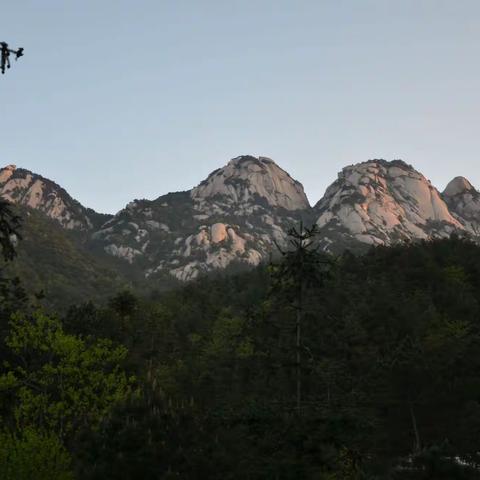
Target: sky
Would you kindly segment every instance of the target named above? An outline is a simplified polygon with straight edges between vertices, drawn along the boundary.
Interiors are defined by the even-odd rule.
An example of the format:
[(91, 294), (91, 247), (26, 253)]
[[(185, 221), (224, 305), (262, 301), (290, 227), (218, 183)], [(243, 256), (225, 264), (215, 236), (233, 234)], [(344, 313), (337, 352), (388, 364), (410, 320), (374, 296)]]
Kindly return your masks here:
[(312, 205), (318, 201), (342, 167), (374, 158), (404, 159), (442, 189), (453, 176), (463, 175), (480, 188), (480, 2), (476, 0), (285, 0), (0, 0), (0, 41), (25, 48), (25, 55), (0, 80), (0, 165), (14, 164), (55, 180), (84, 205), (100, 211), (114, 213), (135, 198), (155, 198), (168, 192), (190, 189), (233, 157), (248, 154), (268, 156), (303, 184)]

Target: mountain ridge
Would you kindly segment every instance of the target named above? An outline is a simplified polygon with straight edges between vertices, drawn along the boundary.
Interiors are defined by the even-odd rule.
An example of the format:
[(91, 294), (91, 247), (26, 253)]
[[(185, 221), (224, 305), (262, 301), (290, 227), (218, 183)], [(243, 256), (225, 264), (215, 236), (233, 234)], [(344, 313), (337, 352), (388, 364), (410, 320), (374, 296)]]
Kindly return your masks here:
[(276, 250), (276, 245), (286, 245), (286, 235), (289, 228), (300, 221), (311, 224), (316, 223), (319, 229), (318, 242), (323, 251), (339, 252), (345, 249), (361, 250), (373, 245), (390, 245), (397, 242), (446, 237), (454, 233), (478, 238), (480, 230), (480, 194), (465, 177), (454, 177), (441, 194), (426, 177), (402, 160), (374, 159), (344, 167), (319, 201), (311, 206), (300, 182), (294, 179), (270, 158), (243, 155), (234, 158), (221, 168), (215, 170), (191, 190), (169, 193), (152, 200), (134, 200), (114, 215), (102, 215), (84, 207), (53, 181), (24, 169), (8, 166), (0, 170), (0, 196), (21, 205), (39, 210), (59, 223), (63, 228), (81, 232), (87, 248), (121, 260), (141, 271), (147, 279), (165, 275), (185, 282), (213, 270), (236, 266), (254, 266), (268, 259)]
[(85, 207), (79, 202), (71, 197), (66, 190), (54, 181), (27, 169), (19, 168), (14, 164), (10, 164), (0, 170), (0, 196), (10, 202), (43, 211), (47, 216), (56, 220), (65, 228), (75, 230), (91, 230), (103, 223), (111, 215), (99, 213), (92, 209)]

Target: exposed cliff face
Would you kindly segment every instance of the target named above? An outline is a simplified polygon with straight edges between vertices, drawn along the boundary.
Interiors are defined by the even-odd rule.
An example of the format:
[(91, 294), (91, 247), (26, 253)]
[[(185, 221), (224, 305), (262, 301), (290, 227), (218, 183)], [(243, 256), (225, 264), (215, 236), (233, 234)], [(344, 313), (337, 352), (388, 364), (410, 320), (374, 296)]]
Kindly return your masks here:
[(211, 173), (207, 178), (191, 191), (191, 198), (198, 202), (213, 201), (222, 202), (228, 205), (236, 206), (259, 203), (262, 199), (271, 207), (289, 210), (300, 210), (309, 208), (309, 203), (301, 184), (293, 179), (272, 160), (265, 157), (242, 156), (231, 160), (226, 166)]
[(465, 177), (455, 177), (447, 186), (443, 192), (442, 196), (451, 211), (471, 234), (475, 236), (480, 236), (480, 194)]
[(456, 230), (463, 230), (463, 225), (451, 213), (439, 193), (424, 176), (402, 161), (373, 160), (344, 168), (336, 180), (327, 190), (325, 195), (314, 208), (318, 214), (317, 223), (326, 237), (326, 246), (331, 243), (327, 233), (334, 231), (342, 233), (346, 240), (356, 240), (363, 243), (388, 245), (396, 241), (448, 236)]
[(35, 209), (43, 212), (50, 218), (54, 219), (63, 227), (70, 230), (91, 230), (101, 222), (105, 221), (108, 216), (104, 216), (84, 207), (70, 196), (65, 190), (55, 183), (27, 170), (18, 168), (14, 165), (10, 165), (0, 170), (0, 196), (10, 202)]

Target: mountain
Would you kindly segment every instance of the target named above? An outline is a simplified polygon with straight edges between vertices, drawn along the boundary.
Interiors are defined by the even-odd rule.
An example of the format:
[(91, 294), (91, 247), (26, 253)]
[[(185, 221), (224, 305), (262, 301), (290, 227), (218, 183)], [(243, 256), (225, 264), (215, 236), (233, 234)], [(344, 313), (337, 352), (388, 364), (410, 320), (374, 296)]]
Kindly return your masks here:
[[(116, 277), (114, 272), (124, 279), (146, 279), (150, 282), (186, 281), (215, 270), (249, 268), (269, 259), (281, 247), (286, 246), (288, 229), (302, 221), (306, 224), (316, 223), (319, 228), (318, 242), (322, 250), (337, 253), (347, 248), (361, 252), (373, 245), (390, 245), (398, 242), (447, 237), (454, 233), (476, 238), (480, 229), (480, 193), (463, 177), (454, 178), (441, 193), (420, 173), (403, 161), (372, 160), (345, 167), (316, 204), (311, 207), (301, 185), (269, 158), (245, 155), (232, 159), (224, 166), (216, 170), (191, 190), (163, 195), (154, 200), (136, 199), (115, 215), (102, 215), (84, 207), (54, 182), (29, 171), (9, 166), (0, 170), (0, 195), (28, 211), (36, 210), (39, 215), (49, 219), (60, 231), (69, 232), (68, 242), (89, 258), (82, 260), (84, 265), (100, 264), (110, 272), (105, 277)], [(24, 252), (25, 258), (39, 259), (42, 250), (33, 248), (34, 241)], [(64, 250), (58, 248), (57, 255), (64, 255)], [(33, 239), (35, 228), (29, 225)]]
[(216, 170), (190, 192), (191, 198), (200, 203), (200, 209), (203, 203), (216, 202), (228, 207), (239, 208), (258, 203), (265, 203), (270, 207), (282, 208), (286, 210), (301, 210), (309, 208), (309, 203), (302, 186), (298, 181), (294, 180), (271, 159), (264, 157), (241, 156), (231, 160), (225, 167)]
[(449, 182), (442, 194), (442, 196), (453, 215), (455, 215), (464, 226), (473, 236), (480, 236), (480, 194), (465, 177), (456, 177)]
[(95, 301), (102, 301), (129, 285), (131, 275), (125, 275), (119, 262), (103, 254), (99, 255), (89, 250), (80, 236), (73, 230), (64, 228), (55, 220), (46, 216), (42, 211), (18, 205), (17, 210), (22, 219), (21, 235), (23, 239), (18, 242), (16, 259), (1, 267), (7, 276), (20, 278), (27, 291), (31, 295), (43, 294), (46, 298), (42, 301), (48, 306), (54, 306), (58, 309), (88, 299)]
[(263, 157), (241, 156), (232, 160), (225, 166), (211, 173), (208, 178), (190, 191), (167, 194), (155, 200), (135, 200), (104, 224), (92, 237), (97, 244), (102, 243), (107, 253), (125, 259), (128, 263), (141, 265), (147, 276), (169, 274), (180, 280), (189, 280), (214, 269), (245, 265), (256, 266), (275, 249), (275, 243), (284, 244), (286, 231), (311, 209), (301, 184), (293, 179), (270, 159)]
[(436, 188), (421, 174), (411, 166), (400, 160), (391, 161), (379, 160), (373, 160), (346, 167), (339, 173), (338, 178), (326, 191), (325, 195), (314, 207), (317, 218), (316, 222), (321, 230), (322, 244), (325, 248), (338, 250), (347, 245), (358, 243), (369, 245), (388, 245), (400, 241), (444, 237), (450, 236), (454, 232), (465, 231), (465, 223), (450, 211), (448, 206)]
[(16, 205), (17, 212), (22, 219), (21, 238), (17, 248), (18, 255), (14, 262), (2, 266), (10, 277), (18, 276), (30, 294), (45, 294), (45, 304), (63, 308), (71, 303), (87, 299), (102, 300), (129, 284), (131, 275), (125, 275), (122, 266), (102, 252), (96, 252), (89, 247), (88, 240), (92, 232), (112, 216), (97, 213), (91, 209), (84, 207), (55, 182), (27, 170), (10, 165), (0, 170), (0, 196)]
[(84, 207), (70, 196), (66, 191), (54, 182), (39, 175), (24, 169), (18, 168), (14, 165), (9, 165), (0, 170), (0, 196), (13, 203), (39, 210), (56, 221), (64, 228), (71, 230), (90, 231), (99, 226), (111, 216), (99, 214), (92, 210)]

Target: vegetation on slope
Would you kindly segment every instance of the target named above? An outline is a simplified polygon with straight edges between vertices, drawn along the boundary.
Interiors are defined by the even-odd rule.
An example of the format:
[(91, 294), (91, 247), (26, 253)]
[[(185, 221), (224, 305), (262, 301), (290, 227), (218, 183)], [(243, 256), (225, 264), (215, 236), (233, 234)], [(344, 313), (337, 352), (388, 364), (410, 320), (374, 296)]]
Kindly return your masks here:
[(20, 207), (18, 210), (22, 219), (21, 225), (19, 229), (22, 239), (18, 244), (16, 261), (5, 266), (8, 277), (18, 276), (29, 293), (43, 296), (47, 305), (61, 308), (88, 298), (97, 301), (105, 300), (117, 290), (129, 284), (119, 265), (119, 262), (93, 253), (87, 250), (81, 233), (65, 230), (53, 220), (48, 218), (41, 212)]
[(480, 246), (458, 238), (376, 249), (363, 256), (343, 255), (336, 258), (322, 257), (297, 236), (297, 244), (274, 265), (230, 276), (221, 275), (189, 284), (181, 288), (142, 297), (121, 290), (104, 305), (85, 300), (59, 316), (52, 311), (39, 311), (37, 301), (28, 301), (17, 283), (3, 281), (0, 293), (0, 415), (1, 423), (0, 472), (7, 478), (22, 478), (25, 453), (35, 447), (45, 478), (118, 479), (396, 479), (475, 479), (479, 475), (480, 391)]

